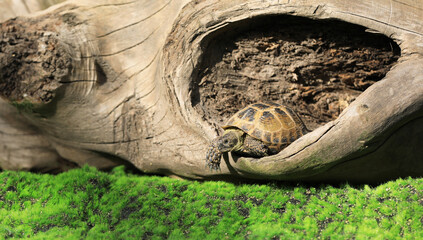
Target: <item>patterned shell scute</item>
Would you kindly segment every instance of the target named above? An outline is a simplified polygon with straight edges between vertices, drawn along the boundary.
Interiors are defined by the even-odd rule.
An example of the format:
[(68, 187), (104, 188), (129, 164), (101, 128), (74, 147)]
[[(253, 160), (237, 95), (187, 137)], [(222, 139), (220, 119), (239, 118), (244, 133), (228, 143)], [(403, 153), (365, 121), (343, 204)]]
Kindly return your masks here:
[(285, 146), (289, 144), (301, 136), (302, 136), (306, 129), (304, 124), (295, 112), (284, 106), (274, 103), (257, 103), (248, 106), (242, 109), (232, 116), (222, 128), (226, 129), (231, 127), (235, 127), (240, 129), (251, 136), (277, 148)]

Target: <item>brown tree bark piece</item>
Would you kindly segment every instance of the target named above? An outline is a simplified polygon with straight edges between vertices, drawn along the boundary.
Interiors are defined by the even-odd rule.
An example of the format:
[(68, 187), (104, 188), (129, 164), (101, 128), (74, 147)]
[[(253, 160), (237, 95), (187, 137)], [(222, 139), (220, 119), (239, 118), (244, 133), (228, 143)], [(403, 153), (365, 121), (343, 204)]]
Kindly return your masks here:
[[(0, 96), (20, 110), (20, 115), (6, 107), (0, 118), (4, 124), (0, 124), (1, 153), (10, 153), (11, 146), (27, 152), (20, 162), (17, 157), (0, 157), (0, 166), (5, 169), (56, 168), (60, 158), (81, 165), (86, 163), (105, 168), (127, 161), (146, 173), (158, 173), (189, 178), (208, 179), (247, 178), (284, 180), (377, 182), (398, 177), (423, 176), (423, 71), (423, 9), (415, 2), (406, 0), (394, 1), (377, 0), (352, 2), (341, 0), (271, 1), (233, 0), (189, 1), (65, 1), (42, 12), (5, 21), (0, 27)], [(219, 172), (210, 171), (205, 165), (205, 154), (210, 140), (217, 136), (220, 127), (206, 119), (205, 112), (193, 107), (191, 95), (206, 46), (214, 36), (234, 30), (249, 19), (280, 14), (299, 16), (315, 19), (337, 19), (363, 26), (391, 37), (401, 47), (401, 57), (384, 79), (371, 86), (365, 91), (334, 120), (302, 137), (276, 155), (258, 159), (226, 155)], [(25, 148), (25, 137), (21, 132), (32, 133), (37, 137), (29, 141), (51, 155), (44, 157)], [(10, 126), (15, 132), (5, 132)]]

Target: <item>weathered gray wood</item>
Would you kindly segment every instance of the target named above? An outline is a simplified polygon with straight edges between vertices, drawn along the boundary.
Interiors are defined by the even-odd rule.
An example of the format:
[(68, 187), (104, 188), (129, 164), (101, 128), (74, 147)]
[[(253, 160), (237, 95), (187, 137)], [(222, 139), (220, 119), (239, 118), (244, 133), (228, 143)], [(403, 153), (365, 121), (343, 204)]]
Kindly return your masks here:
[[(49, 33), (44, 41), (41, 37), (30, 39), (42, 47), (42, 41), (54, 43), (55, 51), (62, 52), (61, 56), (51, 56), (55, 60), (68, 59), (72, 63), (66, 76), (56, 75), (47, 87), (53, 91), (54, 99), (43, 100), (43, 94), (28, 93), (28, 84), (22, 84), (12, 99), (1, 92), (5, 101), (28, 101), (34, 104), (32, 109), (22, 112), (23, 129), (31, 129), (54, 156), (47, 158), (54, 162), (57, 156), (80, 165), (87, 163), (100, 167), (110, 167), (122, 160), (128, 161), (143, 171), (192, 178), (216, 178), (239, 177), (286, 180), (330, 180), (379, 181), (400, 176), (423, 176), (422, 135), (421, 127), (423, 112), (423, 11), (418, 2), (377, 0), (352, 2), (343, 0), (321, 1), (254, 1), (250, 0), (172, 1), (81, 1), (65, 2), (45, 11), (31, 15), (28, 19), (20, 18), (1, 24), (2, 31), (18, 24), (29, 24), (26, 28), (18, 31), (18, 35), (32, 36), (44, 31)], [(400, 45), (402, 53), (399, 63), (384, 79), (368, 89), (335, 120), (301, 138), (276, 155), (260, 159), (227, 157), (220, 172), (212, 172), (204, 166), (205, 151), (210, 140), (216, 136), (218, 127), (205, 120), (203, 113), (192, 107), (190, 95), (190, 85), (195, 74), (206, 43), (213, 34), (240, 21), (258, 16), (287, 14), (320, 19), (334, 18), (362, 25), (391, 37)], [(32, 168), (30, 156), (22, 164), (15, 158), (0, 158), (1, 167), (7, 169)], [(13, 139), (23, 139), (17, 135), (10, 137), (0, 131), (3, 149), (8, 148)], [(30, 54), (25, 60), (37, 58), (46, 61), (38, 52)], [(15, 148), (24, 147), (23, 140), (16, 140)], [(2, 34), (0, 41), (10, 41), (10, 35)], [(25, 83), (26, 78), (17, 76), (14, 81)], [(0, 61), (0, 69), (10, 63)], [(7, 59), (6, 53), (0, 53), (0, 59)], [(5, 112), (1, 117), (5, 120), (9, 115)], [(33, 61), (34, 69), (41, 62)]]
[(4, 20), (18, 16), (21, 16), (36, 12), (47, 8), (53, 5), (64, 1), (62, 0), (3, 0), (1, 1), (0, 2), (0, 21), (4, 21)]

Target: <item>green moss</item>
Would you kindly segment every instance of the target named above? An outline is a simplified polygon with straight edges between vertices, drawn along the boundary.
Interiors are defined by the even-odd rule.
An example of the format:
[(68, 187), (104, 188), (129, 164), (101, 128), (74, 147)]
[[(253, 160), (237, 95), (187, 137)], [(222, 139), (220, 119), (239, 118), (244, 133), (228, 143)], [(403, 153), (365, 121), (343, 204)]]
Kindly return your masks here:
[(18, 109), (19, 112), (32, 112), (32, 111), (34, 108), (34, 104), (28, 100), (26, 99), (23, 100), (18, 102), (19, 101), (12, 101), (11, 104)]
[(200, 239), (310, 239), (320, 238), (327, 239), (397, 239), (401, 238), (414, 239), (423, 238), (423, 179), (400, 179), (374, 187), (365, 186), (357, 187), (346, 185), (339, 187), (324, 185), (319, 187), (307, 186), (294, 186), (279, 184), (243, 184), (239, 185), (223, 182), (205, 182), (174, 180), (166, 177), (148, 176), (138, 176), (126, 173), (122, 167), (116, 168), (110, 173), (101, 172), (89, 166), (54, 176), (22, 172), (4, 171), (0, 173), (0, 239), (16, 238), (49, 239)]

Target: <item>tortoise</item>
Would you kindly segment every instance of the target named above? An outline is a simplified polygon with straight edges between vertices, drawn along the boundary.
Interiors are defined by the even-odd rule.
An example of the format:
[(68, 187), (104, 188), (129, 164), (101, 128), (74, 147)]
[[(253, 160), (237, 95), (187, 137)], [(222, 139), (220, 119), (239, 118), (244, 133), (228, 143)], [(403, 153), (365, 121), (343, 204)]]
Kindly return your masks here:
[(245, 156), (258, 157), (262, 157), (275, 154), (303, 135), (309, 132), (302, 120), (293, 110), (285, 106), (275, 103), (263, 103), (259, 102), (250, 105), (242, 109), (233, 115), (222, 128), (224, 129), (223, 135), (214, 139), (211, 143), (206, 158), (206, 163), (209, 168), (215, 170), (220, 169), (220, 164), (222, 153), (229, 152), (234, 152)]

